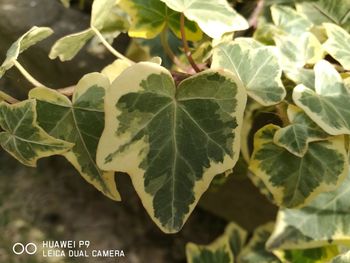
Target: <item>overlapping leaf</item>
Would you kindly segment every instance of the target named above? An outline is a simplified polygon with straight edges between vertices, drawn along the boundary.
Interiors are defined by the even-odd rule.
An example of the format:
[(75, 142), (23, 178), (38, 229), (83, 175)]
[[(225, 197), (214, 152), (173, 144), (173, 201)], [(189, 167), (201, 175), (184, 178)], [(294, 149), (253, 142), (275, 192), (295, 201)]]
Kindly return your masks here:
[[(334, 58), (339, 61), (344, 68), (345, 69), (350, 70), (350, 34), (342, 28), (334, 24), (326, 23), (324, 25), (328, 36), (328, 40), (324, 43), (324, 47), (329, 54)], [(349, 12), (350, 10), (350, 5), (349, 7)]]
[(331, 135), (350, 134), (350, 93), (346, 88), (340, 75), (328, 61), (319, 61), (315, 67), (315, 91), (301, 84), (296, 87), (293, 92), (293, 99), (296, 104), (305, 111), (308, 116), (324, 130)]
[(350, 206), (349, 202), (350, 194), (350, 176), (345, 180), (340, 187), (334, 191), (321, 194), (312, 202), (308, 205), (300, 209), (281, 209), (279, 212), (275, 229), (267, 244), (270, 249), (301, 249), (318, 247), (333, 244), (349, 244), (350, 240)]
[(239, 155), (239, 135), (246, 99), (246, 93), (234, 76), (228, 72), (219, 72), (212, 70), (205, 71), (181, 82), (176, 90), (173, 78), (168, 70), (153, 63), (143, 62), (126, 69), (113, 83), (106, 96), (106, 119), (105, 128), (100, 141), (97, 154), (97, 163), (102, 169), (126, 172), (130, 175), (134, 186), (150, 216), (164, 232), (174, 232), (179, 231), (203, 193), (208, 187), (214, 176), (234, 167)]
[(44, 27), (32, 27), (31, 29), (24, 34), (15, 42), (10, 47), (7, 52), (5, 61), (3, 63), (0, 67), (0, 77), (8, 70), (12, 67), (13, 67), (20, 53), (21, 53), (30, 47), (41, 41), (51, 35), (53, 32), (50, 28)]
[(259, 227), (255, 230), (252, 238), (239, 256), (238, 262), (245, 263), (255, 263), (259, 262), (264, 263), (280, 263), (279, 259), (275, 255), (270, 252), (266, 250), (265, 245), (269, 237), (272, 232), (274, 224), (272, 223), (268, 223)]
[(260, 46), (256, 41), (255, 44), (250, 44), (246, 41), (237, 40), (236, 42), (224, 43), (221, 44), (216, 47), (213, 54), (212, 68), (223, 68), (232, 72), (238, 76), (247, 90), (249, 96), (264, 106), (276, 104), (283, 100), (286, 94), (286, 93), (281, 80), (282, 71), (273, 47)]
[(37, 88), (30, 91), (30, 97), (37, 100), (38, 123), (52, 136), (75, 144), (71, 150), (63, 154), (70, 163), (77, 169), (84, 179), (93, 185), (107, 196), (114, 200), (121, 200), (115, 184), (114, 172), (105, 172), (98, 168), (95, 162), (97, 144), (101, 135), (104, 125), (104, 100), (105, 92), (109, 87), (109, 79), (98, 73), (91, 73), (81, 79), (75, 88), (72, 102), (65, 96), (53, 90), (46, 88)]
[[(149, 39), (154, 38), (167, 28), (170, 28), (177, 37), (181, 39), (180, 24), (180, 13), (174, 11), (170, 9), (162, 2), (158, 0), (121, 0), (120, 3), (121, 7), (127, 11), (132, 16), (132, 25), (128, 32), (131, 37), (136, 37)], [(187, 20), (185, 23), (185, 31), (187, 39), (191, 41), (199, 41), (202, 37), (202, 32), (194, 22)]]
[(316, 124), (300, 109), (292, 105), (289, 105), (287, 111), (288, 117), (291, 123), (291, 124), (285, 127), (280, 129), (275, 133), (274, 138), (274, 142), (278, 145), (285, 148), (290, 152), (299, 157), (303, 157), (307, 151), (309, 143), (326, 139), (326, 138), (330, 136), (326, 133)]
[(282, 261), (280, 262), (293, 263), (298, 263), (296, 262), (305, 263), (322, 263), (329, 262), (333, 258), (339, 254), (339, 250), (338, 247), (333, 245), (334, 246), (327, 246), (315, 248), (303, 249), (299, 249), (279, 251), (274, 251), (274, 254)]
[(348, 170), (348, 161), (344, 138), (343, 136), (335, 137), (325, 141), (309, 143), (308, 151), (302, 157), (298, 157), (284, 148), (277, 145), (273, 142), (273, 138), (279, 127), (271, 124), (264, 127), (255, 134), (253, 155), (250, 161), (249, 167), (252, 172), (261, 179), (272, 194), (277, 204), (284, 207), (294, 207), (303, 205), (315, 198), (319, 194), (326, 191), (334, 190), (345, 177)]
[(26, 165), (35, 167), (37, 160), (41, 158), (64, 153), (74, 146), (73, 144), (54, 138), (49, 135), (41, 128), (37, 125), (36, 104), (35, 100), (27, 100), (16, 104), (10, 105), (4, 102), (0, 102), (0, 126), (4, 131), (0, 132), (0, 143), (3, 148), (14, 157), (22, 163)]
[(194, 21), (198, 24), (202, 31), (212, 38), (219, 38), (225, 33), (236, 31), (244, 30), (249, 27), (248, 23), (242, 16), (232, 9), (226, 0), (207, 0), (204, 2), (201, 0), (160, 0), (163, 2), (170, 8), (176, 11), (184, 14), (189, 20)]
[(132, 65), (127, 61), (119, 59), (118, 59), (111, 63), (111, 64), (106, 66), (101, 72), (104, 76), (105, 75), (110, 81), (111, 84), (124, 70), (130, 66)]
[(231, 222), (226, 228), (224, 234), (218, 238), (212, 243), (208, 245), (199, 245), (192, 243), (188, 243), (186, 246), (186, 254), (188, 263), (201, 263), (205, 262), (212, 263), (231, 263), (235, 262), (234, 260), (240, 252), (246, 240), (247, 236), (247, 232), (237, 225)]

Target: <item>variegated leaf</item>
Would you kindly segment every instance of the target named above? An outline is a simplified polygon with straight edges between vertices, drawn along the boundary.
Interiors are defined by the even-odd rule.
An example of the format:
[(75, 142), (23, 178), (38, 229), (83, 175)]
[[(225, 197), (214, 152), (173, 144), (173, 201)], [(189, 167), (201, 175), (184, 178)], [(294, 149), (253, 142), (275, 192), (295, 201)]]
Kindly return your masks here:
[(328, 61), (319, 61), (314, 68), (315, 72), (315, 91), (301, 84), (296, 87), (293, 92), (293, 99), (296, 104), (305, 111), (308, 116), (324, 130), (328, 133), (332, 135), (350, 134), (350, 95), (349, 90), (347, 90), (340, 75)]
[(288, 151), (284, 148), (276, 145), (273, 141), (274, 135), (280, 128), (272, 124), (266, 126), (258, 131), (255, 135), (254, 144), (254, 151), (249, 166), (250, 170), (261, 179), (272, 194), (277, 204), (284, 207), (295, 207), (303, 205), (309, 202), (319, 194), (323, 192), (334, 190), (339, 184), (346, 177), (348, 169), (348, 161), (344, 138), (343, 136), (335, 137), (325, 141), (309, 143), (308, 150), (303, 157), (298, 157)]
[[(132, 25), (128, 32), (131, 37), (134, 37), (150, 39), (154, 38), (163, 31), (166, 27), (170, 28), (175, 35), (179, 38), (181, 38), (180, 25), (180, 13), (174, 11), (168, 8), (165, 4), (158, 0), (121, 0), (119, 4), (125, 10), (129, 13), (132, 18)], [(199, 41), (202, 37), (202, 32), (194, 22), (187, 20), (185, 23), (185, 31), (187, 39), (191, 41)]]
[(325, 22), (331, 23), (335, 23), (343, 28), (348, 31), (350, 30), (350, 17), (349, 13), (350, 9), (350, 4), (349, 0), (314, 0), (312, 1), (300, 1), (300, 3), (297, 3), (296, 6), (298, 12), (303, 14), (311, 20), (314, 24), (319, 25)]
[[(340, 27), (334, 24), (329, 23), (325, 23), (324, 26), (326, 30), (328, 36), (328, 40), (324, 43), (324, 47), (329, 54), (335, 59), (340, 62), (344, 69), (349, 70), (350, 70), (350, 35), (347, 31)], [(350, 11), (350, 2), (349, 4), (349, 13)]]
[(350, 261), (350, 251), (347, 252), (342, 254), (334, 258), (329, 262), (331, 263), (349, 263)]
[(226, 228), (224, 233), (212, 243), (208, 245), (199, 245), (192, 243), (188, 243), (186, 246), (186, 254), (188, 263), (232, 263), (237, 262), (233, 259), (235, 259), (242, 249), (247, 237), (247, 232), (239, 226), (234, 223), (230, 223)]
[(350, 206), (349, 202), (350, 196), (350, 176), (348, 176), (344, 182), (333, 192), (322, 193), (312, 202), (308, 205), (300, 209), (281, 209), (278, 214), (276, 226), (274, 231), (267, 244), (269, 249), (299, 249), (312, 248), (335, 244), (350, 244)]
[(247, 245), (243, 250), (241, 254), (239, 255), (238, 262), (243, 263), (280, 263), (281, 261), (272, 253), (268, 251), (265, 247), (266, 242), (272, 232), (274, 225), (273, 223), (268, 223), (257, 228), (254, 232), (253, 236)]
[(52, 29), (51, 29), (47, 27), (32, 27), (31, 29), (24, 34), (14, 42), (8, 50), (6, 55), (6, 59), (0, 67), (0, 77), (8, 70), (12, 67), (13, 67), (20, 53), (21, 53), (30, 47), (41, 41), (49, 36), (53, 33)]
[(46, 133), (43, 129), (39, 127), (37, 122), (36, 105), (35, 100), (27, 100), (25, 101), (11, 105), (4, 102), (0, 102), (0, 126), (4, 131), (0, 132), (0, 144), (5, 150), (22, 163), (29, 166), (35, 167), (38, 159), (66, 152), (73, 147), (73, 144), (52, 137)]
[(106, 119), (105, 128), (100, 141), (97, 154), (97, 163), (102, 169), (126, 172), (130, 175), (135, 188), (149, 214), (159, 227), (166, 232), (175, 232), (179, 231), (203, 193), (208, 187), (214, 176), (234, 167), (239, 155), (239, 135), (246, 99), (246, 94), (244, 89), (231, 73), (208, 70), (185, 80), (175, 87), (174, 81), (169, 71), (159, 65), (148, 62), (143, 62), (130, 67), (123, 72), (113, 83), (106, 95)]
[(291, 263), (323, 263), (328, 262), (333, 258), (339, 254), (339, 250), (338, 247), (333, 245), (334, 246), (327, 246), (315, 248), (303, 249), (298, 249), (279, 251), (274, 251), (274, 254), (282, 261), (280, 262)]
[(116, 188), (115, 181), (114, 172), (105, 172), (98, 168), (95, 161), (97, 145), (104, 126), (104, 100), (105, 92), (109, 87), (109, 79), (98, 73), (92, 73), (83, 77), (79, 82), (75, 88), (72, 103), (68, 98), (52, 89), (44, 88), (37, 88), (30, 91), (30, 97), (37, 100), (38, 123), (52, 136), (76, 144), (71, 150), (63, 154), (68, 161), (76, 168), (86, 181), (90, 183), (107, 196), (114, 200), (120, 200), (120, 196)]
[(212, 38), (219, 38), (225, 33), (236, 31), (244, 30), (249, 27), (248, 22), (239, 14), (234, 10), (231, 7), (226, 0), (207, 0), (204, 2), (201, 0), (160, 0), (163, 2), (170, 8), (178, 12), (183, 13), (189, 20), (194, 21), (198, 24), (202, 31)]
[(127, 61), (119, 59), (117, 59), (112, 63), (104, 68), (101, 72), (104, 75), (110, 80), (110, 84), (111, 83), (127, 68), (131, 66), (131, 65), (132, 64)]
[(249, 96), (264, 106), (276, 104), (283, 100), (286, 94), (286, 92), (281, 81), (282, 71), (273, 47), (250, 45), (245, 42), (238, 41), (238, 42), (223, 43), (219, 45), (214, 49), (212, 65), (212, 69), (219, 68), (223, 68), (232, 72), (238, 76), (247, 90)]
[(303, 157), (307, 151), (309, 142), (324, 140), (330, 136), (326, 133), (304, 113), (304, 111), (292, 105), (289, 105), (287, 111), (288, 117), (291, 124), (287, 126), (276, 131), (273, 139), (275, 144), (279, 146), (283, 147), (296, 156)]
[(294, 35), (297, 36), (301, 34), (310, 30), (313, 24), (312, 23), (307, 17), (300, 13), (299, 13), (294, 9), (290, 7), (281, 5), (273, 5), (271, 8), (271, 13), (274, 24), (282, 30), (288, 34)]

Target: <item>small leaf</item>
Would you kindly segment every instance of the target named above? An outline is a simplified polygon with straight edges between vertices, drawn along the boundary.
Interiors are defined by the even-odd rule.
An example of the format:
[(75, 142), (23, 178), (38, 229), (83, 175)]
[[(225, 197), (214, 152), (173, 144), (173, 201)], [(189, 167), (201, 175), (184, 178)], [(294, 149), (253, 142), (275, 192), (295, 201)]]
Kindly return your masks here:
[(350, 251), (347, 252), (342, 254), (334, 258), (329, 262), (331, 263), (346, 263), (350, 262)]
[(105, 128), (100, 141), (97, 154), (97, 163), (102, 169), (126, 172), (130, 175), (134, 186), (148, 213), (160, 228), (165, 232), (175, 232), (179, 231), (197, 202), (216, 174), (222, 173), (233, 167), (239, 156), (239, 135), (246, 99), (245, 91), (229, 72), (220, 72), (209, 70), (189, 78), (180, 83), (177, 88), (169, 71), (159, 65), (148, 62), (143, 62), (132, 66), (125, 70), (113, 83), (106, 95), (106, 119)]
[(57, 41), (55, 43), (51, 49), (49, 56), (51, 60), (52, 59), (59, 57), (61, 61), (68, 61), (75, 57), (76, 55), (87, 42), (88, 41), (94, 36), (94, 33), (92, 29), (88, 29), (77, 33), (71, 34), (61, 38)]
[(346, 245), (350, 244), (350, 229), (349, 225), (350, 219), (350, 207), (349, 203), (350, 195), (350, 176), (347, 176), (346, 180), (333, 192), (322, 193), (312, 202), (308, 205), (300, 209), (280, 209), (277, 217), (277, 221), (275, 229), (267, 244), (269, 249), (299, 249), (312, 248), (330, 245), (342, 244)]
[[(181, 38), (180, 27), (180, 13), (174, 11), (168, 8), (165, 4), (158, 0), (121, 0), (119, 4), (121, 7), (129, 13), (132, 19), (132, 25), (128, 32), (131, 37), (143, 38), (150, 39), (154, 38), (162, 32), (165, 28), (169, 27), (178, 38)], [(202, 37), (202, 32), (194, 22), (186, 20), (185, 23), (185, 31), (187, 39), (191, 41), (199, 41)]]
[(257, 228), (254, 232), (253, 236), (247, 245), (243, 250), (241, 254), (239, 255), (238, 262), (245, 263), (280, 263), (280, 261), (275, 255), (270, 252), (265, 248), (265, 244), (269, 237), (272, 232), (274, 224), (272, 223), (268, 223)]
[(328, 262), (335, 256), (339, 254), (339, 250), (337, 246), (326, 246), (322, 247), (305, 249), (299, 249), (279, 251), (274, 251), (274, 254), (283, 262), (288, 262), (295, 263), (293, 262), (308, 263), (323, 263)]
[(289, 105), (287, 111), (288, 117), (291, 123), (291, 124), (285, 127), (280, 129), (275, 133), (273, 141), (279, 146), (283, 147), (296, 156), (303, 157), (307, 151), (309, 142), (324, 140), (330, 136), (327, 134), (316, 124), (300, 109), (292, 105)]
[(226, 0), (206, 0), (204, 5), (203, 0), (160, 0), (163, 2), (170, 8), (178, 12), (183, 13), (188, 19), (197, 23), (204, 33), (205, 33), (210, 37), (215, 39), (222, 37), (222, 35), (229, 32), (238, 31), (244, 30), (249, 28), (249, 25), (245, 18), (243, 17), (234, 10), (231, 7)]
[(60, 0), (63, 5), (67, 8), (70, 7), (70, 0)]
[(0, 102), (0, 126), (4, 131), (0, 133), (0, 144), (5, 150), (22, 163), (29, 166), (35, 167), (38, 159), (67, 152), (74, 145), (64, 141), (56, 139), (47, 134), (43, 129), (38, 126), (36, 119), (37, 117), (35, 108), (36, 104), (34, 100), (27, 100), (16, 104), (10, 105), (4, 102)]
[(92, 73), (83, 77), (79, 82), (75, 88), (72, 103), (68, 98), (52, 89), (44, 88), (36, 88), (30, 91), (29, 97), (37, 99), (37, 104), (38, 120), (40, 124), (50, 135), (75, 144), (71, 150), (63, 154), (66, 159), (76, 168), (86, 181), (90, 183), (107, 196), (114, 200), (120, 200), (120, 196), (116, 188), (114, 174), (114, 172), (105, 172), (98, 168), (95, 162), (96, 148), (104, 126), (104, 100), (105, 92), (109, 87), (109, 82), (107, 78), (98, 73)]
[(21, 53), (30, 47), (41, 41), (49, 36), (53, 33), (52, 29), (45, 27), (32, 27), (31, 29), (24, 34), (15, 42), (11, 45), (7, 52), (5, 61), (3, 63), (0, 67), (0, 78), (4, 73), (4, 72), (8, 70), (13, 66), (19, 55)]
[(339, 74), (329, 62), (325, 61), (319, 61), (314, 68), (315, 72), (315, 91), (301, 84), (296, 87), (293, 92), (293, 99), (296, 104), (305, 111), (307, 115), (323, 129), (328, 133), (332, 135), (350, 134), (350, 95), (343, 82)]
[(101, 72), (104, 75), (110, 80), (110, 84), (111, 83), (127, 68), (131, 66), (131, 64), (127, 61), (119, 59), (117, 59), (112, 63), (104, 68)]
[(231, 263), (235, 262), (234, 259), (240, 252), (246, 240), (247, 236), (247, 232), (239, 226), (234, 223), (230, 223), (226, 228), (224, 233), (212, 243), (208, 245), (199, 245), (192, 243), (188, 243), (186, 246), (186, 254), (188, 263)]
[(309, 21), (307, 17), (299, 13), (294, 9), (290, 7), (281, 5), (273, 5), (271, 8), (271, 13), (274, 24), (286, 33), (297, 36), (301, 34), (310, 30), (313, 24)]
[(232, 72), (238, 76), (247, 90), (249, 96), (264, 106), (276, 104), (283, 100), (286, 94), (286, 92), (281, 81), (282, 71), (273, 47), (267, 47), (265, 46), (257, 47), (257, 44), (251, 46), (244, 42), (240, 41), (238, 42), (222, 43), (214, 49), (212, 68), (223, 68)]
[(266, 126), (258, 131), (255, 135), (254, 144), (254, 151), (248, 168), (257, 176), (261, 179), (272, 194), (277, 204), (284, 207), (294, 207), (303, 205), (315, 198), (320, 193), (333, 190), (341, 183), (346, 176), (348, 171), (348, 161), (344, 138), (343, 136), (335, 137), (325, 141), (309, 143), (309, 149), (302, 158), (296, 156), (285, 149), (276, 145), (273, 141), (274, 134), (281, 128), (272, 124)]
[(350, 34), (342, 28), (334, 24), (326, 23), (324, 25), (328, 36), (328, 40), (324, 43), (324, 47), (329, 54), (335, 59), (340, 62), (344, 69), (349, 70), (350, 70)]

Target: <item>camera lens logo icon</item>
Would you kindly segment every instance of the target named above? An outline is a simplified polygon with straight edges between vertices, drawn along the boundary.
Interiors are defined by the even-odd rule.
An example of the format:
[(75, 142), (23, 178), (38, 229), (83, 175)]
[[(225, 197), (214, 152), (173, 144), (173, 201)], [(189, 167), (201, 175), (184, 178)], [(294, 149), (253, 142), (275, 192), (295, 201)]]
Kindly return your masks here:
[(33, 243), (29, 243), (25, 245), (21, 243), (15, 243), (12, 248), (13, 252), (17, 255), (21, 255), (21, 254), (25, 253), (29, 255), (32, 255), (36, 253), (37, 251), (37, 246)]

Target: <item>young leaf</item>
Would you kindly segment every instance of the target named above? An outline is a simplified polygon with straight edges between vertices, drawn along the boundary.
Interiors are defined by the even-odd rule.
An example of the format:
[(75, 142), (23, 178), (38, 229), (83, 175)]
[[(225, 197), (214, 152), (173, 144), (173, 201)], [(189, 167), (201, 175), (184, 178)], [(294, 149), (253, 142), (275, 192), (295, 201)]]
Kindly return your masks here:
[(318, 247), (333, 244), (349, 244), (350, 240), (350, 229), (349, 225), (350, 219), (350, 207), (349, 203), (350, 195), (350, 175), (346, 179), (335, 191), (331, 192), (323, 193), (316, 198), (312, 203), (300, 209), (281, 209), (278, 214), (276, 226), (274, 231), (267, 244), (269, 249), (301, 249)]
[(289, 105), (287, 111), (288, 117), (291, 123), (291, 124), (285, 127), (278, 130), (275, 134), (273, 139), (275, 144), (279, 146), (283, 147), (295, 155), (299, 157), (303, 157), (307, 151), (309, 142), (324, 140), (330, 136), (326, 133), (304, 113), (304, 111), (292, 105)]
[(109, 79), (98, 73), (92, 73), (83, 77), (79, 82), (75, 88), (72, 102), (65, 96), (51, 89), (43, 88), (36, 88), (30, 91), (29, 96), (37, 100), (38, 123), (52, 136), (56, 137), (75, 144), (71, 150), (63, 154), (66, 159), (76, 168), (86, 181), (90, 183), (107, 196), (114, 200), (120, 200), (120, 196), (116, 188), (114, 174), (114, 172), (105, 172), (98, 168), (95, 162), (96, 148), (104, 126), (104, 100), (105, 92), (109, 87)]
[(319, 194), (323, 192), (334, 190), (345, 177), (348, 171), (348, 161), (344, 138), (342, 135), (325, 141), (309, 143), (308, 150), (302, 158), (298, 157), (286, 150), (285, 148), (277, 146), (273, 141), (274, 136), (279, 127), (271, 124), (266, 126), (258, 131), (255, 135), (254, 144), (254, 151), (249, 165), (249, 169), (262, 180), (271, 193), (272, 193), (277, 204), (284, 207), (295, 207), (303, 205), (315, 198)]
[(94, 36), (94, 32), (90, 27), (89, 29), (76, 33), (68, 35), (59, 39), (60, 40), (56, 41), (51, 50), (49, 55), (50, 59), (54, 59), (58, 57), (62, 61), (68, 61), (75, 57), (76, 55), (87, 42), (88, 41)]
[(340, 75), (328, 61), (319, 61), (314, 68), (315, 72), (315, 91), (301, 84), (296, 87), (293, 92), (293, 99), (296, 104), (305, 111), (307, 115), (323, 129), (328, 133), (332, 135), (350, 134), (350, 108), (349, 104), (350, 98), (350, 93), (346, 88)]
[(274, 224), (272, 223), (268, 223), (259, 227), (255, 230), (252, 238), (239, 256), (238, 262), (245, 263), (255, 263), (259, 262), (270, 263), (280, 263), (279, 259), (265, 248), (265, 244), (269, 237), (272, 232)]
[(208, 187), (214, 176), (234, 167), (239, 155), (239, 135), (246, 99), (246, 93), (234, 76), (228, 72), (219, 72), (211, 70), (205, 71), (181, 82), (177, 88), (169, 71), (159, 65), (148, 62), (143, 62), (130, 67), (123, 72), (113, 83), (112, 87), (107, 91), (105, 104), (106, 114), (105, 128), (100, 141), (97, 154), (97, 163), (102, 169), (126, 172), (130, 175), (134, 186), (148, 213), (159, 227), (165, 232), (175, 232), (179, 231), (203, 193)]
[(234, 10), (231, 7), (226, 0), (206, 0), (204, 4), (202, 0), (160, 0), (163, 2), (170, 8), (178, 12), (183, 13), (188, 19), (197, 23), (204, 33), (205, 33), (210, 37), (215, 39), (221, 37), (225, 33), (236, 31), (244, 30), (250, 27), (245, 18), (243, 17)]
[[(168, 8), (165, 4), (158, 0), (121, 0), (119, 4), (125, 10), (129, 13), (132, 18), (132, 25), (128, 32), (131, 37), (134, 37), (150, 39), (154, 38), (167, 28), (170, 28), (175, 35), (179, 38), (181, 38), (180, 23), (180, 13), (174, 11)], [(202, 37), (202, 32), (194, 22), (186, 20), (185, 23), (185, 31), (187, 39), (191, 41), (199, 41)]]
[(104, 75), (110, 80), (110, 84), (111, 83), (127, 68), (131, 66), (131, 64), (127, 61), (119, 59), (117, 59), (112, 63), (104, 68), (101, 72)]
[(249, 96), (264, 106), (276, 104), (283, 100), (286, 94), (286, 92), (281, 81), (282, 71), (277, 58), (274, 48), (262, 46), (260, 47), (248, 45), (246, 42), (238, 42), (222, 43), (214, 49), (212, 65), (211, 68), (223, 68), (232, 72), (238, 76), (247, 90)]
[(27, 100), (16, 104), (10, 105), (4, 102), (0, 102), (0, 126), (4, 131), (0, 132), (0, 143), (3, 148), (15, 158), (25, 165), (35, 167), (38, 159), (67, 152), (69, 149), (73, 147), (73, 144), (54, 138), (49, 135), (41, 128), (37, 125), (36, 102), (33, 100)]
[(188, 243), (186, 246), (186, 254), (188, 263), (201, 263), (206, 262), (211, 263), (231, 263), (235, 262), (234, 259), (240, 252), (246, 240), (247, 236), (247, 232), (239, 226), (234, 223), (230, 223), (226, 228), (224, 234), (217, 239), (212, 243), (208, 245), (199, 245), (192, 243)]
[(32, 27), (31, 29), (24, 34), (15, 42), (10, 47), (7, 52), (5, 61), (3, 63), (0, 67), (0, 77), (3, 75), (5, 71), (9, 70), (15, 63), (20, 53), (21, 53), (30, 47), (41, 41), (49, 36), (53, 33), (52, 29), (45, 27)]
[(324, 43), (324, 47), (329, 54), (334, 58), (341, 63), (341, 64), (346, 70), (350, 70), (350, 34), (342, 28), (334, 24), (329, 23), (325, 23), (324, 26), (326, 30), (328, 36), (328, 40)]

